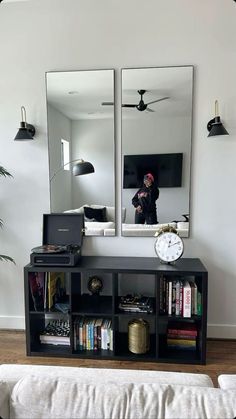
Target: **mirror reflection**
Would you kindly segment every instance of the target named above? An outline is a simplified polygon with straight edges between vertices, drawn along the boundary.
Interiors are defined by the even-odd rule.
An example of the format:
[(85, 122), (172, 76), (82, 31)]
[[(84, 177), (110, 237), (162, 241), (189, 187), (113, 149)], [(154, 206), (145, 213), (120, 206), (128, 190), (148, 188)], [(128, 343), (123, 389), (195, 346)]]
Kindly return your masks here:
[(183, 66), (181, 67), (170, 67), (127, 69), (122, 69), (122, 176), (122, 205), (126, 210), (126, 218), (122, 225), (122, 234), (126, 236), (154, 236), (157, 229), (166, 224), (170, 224), (174, 226), (182, 237), (189, 237), (189, 204), (190, 182), (191, 152), (192, 95), (193, 75), (193, 66)]
[(85, 70), (83, 71), (47, 72), (46, 79), (48, 126), (50, 196), (51, 212), (75, 212), (84, 214), (85, 224), (85, 235), (113, 236), (116, 232), (115, 218), (114, 169), (114, 107), (102, 107), (103, 102), (114, 102), (114, 70)]

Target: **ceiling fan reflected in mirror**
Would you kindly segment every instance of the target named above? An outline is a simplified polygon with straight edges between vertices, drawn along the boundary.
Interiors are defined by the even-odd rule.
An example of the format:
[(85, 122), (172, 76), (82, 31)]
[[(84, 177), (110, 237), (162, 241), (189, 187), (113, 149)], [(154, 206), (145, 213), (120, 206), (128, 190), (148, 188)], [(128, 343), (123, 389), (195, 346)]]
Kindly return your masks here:
[[(149, 108), (149, 105), (165, 100), (170, 98), (169, 97), (165, 97), (158, 99), (154, 100), (150, 102), (145, 103), (143, 99), (143, 95), (148, 91), (145, 90), (139, 90), (137, 91), (140, 96), (140, 100), (139, 103), (133, 104), (122, 104), (122, 107), (127, 108), (136, 108), (137, 110), (143, 112), (141, 111), (155, 112), (153, 109)], [(112, 102), (102, 102), (102, 105), (105, 106), (111, 106), (115, 104)]]

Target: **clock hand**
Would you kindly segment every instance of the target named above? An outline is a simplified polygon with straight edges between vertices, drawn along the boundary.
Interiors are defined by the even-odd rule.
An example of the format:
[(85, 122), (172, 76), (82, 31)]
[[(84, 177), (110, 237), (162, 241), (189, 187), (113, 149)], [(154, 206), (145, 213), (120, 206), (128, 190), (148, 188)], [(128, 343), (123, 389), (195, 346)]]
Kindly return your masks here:
[(178, 242), (174, 242), (173, 244), (169, 244), (168, 247), (170, 247), (180, 243), (180, 241), (176, 241)]

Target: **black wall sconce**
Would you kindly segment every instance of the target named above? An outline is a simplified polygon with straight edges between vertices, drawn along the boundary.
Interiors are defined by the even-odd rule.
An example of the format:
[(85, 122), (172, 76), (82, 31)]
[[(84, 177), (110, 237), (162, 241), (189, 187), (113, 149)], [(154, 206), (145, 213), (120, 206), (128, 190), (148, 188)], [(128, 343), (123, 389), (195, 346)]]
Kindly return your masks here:
[(216, 99), (215, 104), (215, 117), (208, 122), (207, 127), (207, 128), (209, 132), (208, 137), (222, 135), (230, 135), (224, 127), (220, 119), (218, 102)]
[(34, 140), (35, 131), (35, 127), (32, 125), (27, 123), (26, 120), (26, 111), (24, 106), (22, 106), (21, 109), (21, 116), (22, 120), (20, 123), (20, 127), (18, 131), (16, 136), (15, 136), (14, 140), (19, 141), (23, 141)]

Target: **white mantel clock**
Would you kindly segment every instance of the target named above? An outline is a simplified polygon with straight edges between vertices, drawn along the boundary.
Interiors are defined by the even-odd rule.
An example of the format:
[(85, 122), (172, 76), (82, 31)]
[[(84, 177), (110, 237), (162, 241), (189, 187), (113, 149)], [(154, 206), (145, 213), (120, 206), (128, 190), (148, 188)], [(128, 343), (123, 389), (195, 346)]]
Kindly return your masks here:
[(171, 226), (167, 226), (160, 229), (155, 235), (157, 237), (154, 244), (154, 247), (156, 254), (161, 261), (165, 263), (170, 263), (174, 262), (180, 258), (183, 254), (184, 250), (184, 246), (183, 241), (178, 234), (176, 229)]

